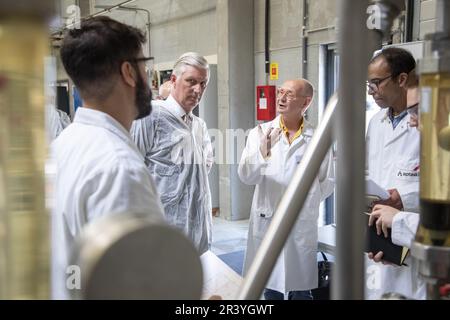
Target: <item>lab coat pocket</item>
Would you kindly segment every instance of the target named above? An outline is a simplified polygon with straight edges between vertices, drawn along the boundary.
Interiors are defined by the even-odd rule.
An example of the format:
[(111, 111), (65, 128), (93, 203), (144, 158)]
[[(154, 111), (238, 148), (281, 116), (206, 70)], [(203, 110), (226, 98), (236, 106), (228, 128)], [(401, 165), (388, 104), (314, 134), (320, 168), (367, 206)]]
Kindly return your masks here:
[(262, 240), (269, 226), (271, 221), (271, 217), (267, 217), (262, 213), (258, 213), (255, 218), (254, 220), (253, 233), (255, 238)]
[(416, 161), (403, 161), (398, 163), (397, 165), (397, 169), (395, 173), (396, 175), (396, 179), (402, 182), (418, 182), (419, 180), (420, 175), (419, 164), (418, 160), (414, 160)]
[(257, 197), (257, 199), (255, 205), (252, 209), (255, 215), (261, 218), (271, 218), (274, 213), (279, 202), (274, 199), (280, 192), (280, 191), (281, 190), (277, 189), (277, 185), (274, 184), (271, 190), (266, 190), (263, 194), (267, 193), (267, 195), (263, 197)]

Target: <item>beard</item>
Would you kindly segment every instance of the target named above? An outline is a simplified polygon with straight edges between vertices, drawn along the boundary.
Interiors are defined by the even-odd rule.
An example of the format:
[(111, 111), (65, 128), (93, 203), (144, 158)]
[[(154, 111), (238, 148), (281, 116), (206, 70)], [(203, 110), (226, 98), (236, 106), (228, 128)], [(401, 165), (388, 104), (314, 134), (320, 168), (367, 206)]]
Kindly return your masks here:
[(138, 72), (138, 78), (136, 88), (135, 102), (138, 113), (136, 119), (137, 120), (143, 118), (151, 114), (152, 108), (151, 103), (152, 97), (152, 93), (150, 89), (146, 85), (141, 75), (140, 76)]

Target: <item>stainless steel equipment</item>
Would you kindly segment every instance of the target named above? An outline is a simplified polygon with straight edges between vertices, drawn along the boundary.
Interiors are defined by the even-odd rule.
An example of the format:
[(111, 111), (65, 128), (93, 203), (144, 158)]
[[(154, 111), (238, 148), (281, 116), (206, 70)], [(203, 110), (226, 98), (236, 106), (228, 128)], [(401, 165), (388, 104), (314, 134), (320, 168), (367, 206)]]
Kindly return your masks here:
[[(70, 291), (74, 299), (180, 299), (187, 300), (200, 299), (202, 288), (202, 269), (198, 253), (192, 243), (181, 232), (162, 221), (142, 214), (127, 213), (106, 216), (87, 225), (76, 243), (69, 268), (73, 273), (68, 280), (74, 283), (80, 280), (78, 289), (75, 284)], [(81, 278), (76, 280), (77, 272)]]
[(420, 196), (421, 213), (419, 229), (412, 247), (412, 255), (419, 263), (419, 272), (425, 279), (427, 283), (427, 299), (433, 299), (450, 298), (448, 287), (450, 280), (450, 15), (450, 1), (437, 0), (437, 19), (436, 32), (427, 36), (424, 59), (419, 64), (421, 94), (420, 113), (421, 145), (421, 165)]

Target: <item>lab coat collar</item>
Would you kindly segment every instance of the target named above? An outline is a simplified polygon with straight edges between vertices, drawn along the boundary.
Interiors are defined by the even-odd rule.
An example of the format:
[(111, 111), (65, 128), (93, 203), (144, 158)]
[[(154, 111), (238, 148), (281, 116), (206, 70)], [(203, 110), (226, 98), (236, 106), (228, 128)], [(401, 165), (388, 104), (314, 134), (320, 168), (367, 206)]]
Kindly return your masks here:
[[(184, 109), (181, 106), (175, 99), (172, 95), (168, 95), (170, 96), (166, 99), (166, 106), (167, 110), (177, 117), (181, 119), (183, 115), (187, 114), (186, 113)], [(193, 111), (189, 112), (189, 115), (192, 119), (192, 112)]]
[(410, 130), (416, 130), (415, 128), (411, 128), (408, 124), (410, 117), (410, 115), (408, 114), (402, 118), (400, 122), (397, 125), (395, 129), (393, 129), (391, 121), (389, 116), (390, 114), (390, 108), (387, 108), (387, 109), (381, 121), (387, 125), (387, 128), (385, 128), (386, 132), (384, 133), (388, 134), (387, 138), (385, 142), (384, 146), (386, 146), (392, 143), (398, 139), (401, 136), (405, 134)]
[[(287, 137), (283, 134), (282, 138), (285, 144), (286, 143), (287, 144), (290, 150), (294, 150), (293, 148), (295, 147), (303, 141), (307, 141), (312, 137), (314, 130), (313, 126), (304, 118), (303, 119), (303, 130), (299, 137), (292, 142), (290, 145), (288, 141), (287, 142)], [(281, 130), (280, 123), (280, 119), (281, 115), (279, 115), (272, 121), (273, 122), (269, 125), (274, 128), (280, 128)]]
[(74, 120), (74, 123), (78, 123), (100, 127), (101, 127), (113, 133), (119, 137), (124, 141), (128, 142), (132, 140), (129, 132), (115, 119), (109, 115), (103, 112), (85, 107), (81, 107), (77, 109)]
[[(303, 137), (312, 137), (314, 130), (313, 126), (304, 118), (303, 119), (303, 131), (300, 136), (300, 138)], [(275, 128), (279, 128), (281, 129), (280, 125), (280, 121), (281, 115), (278, 115), (272, 122), (271, 127)], [(299, 140), (297, 139), (293, 141), (296, 142), (294, 141)]]
[[(387, 107), (385, 111), (384, 115), (382, 119), (382, 121), (389, 120), (391, 120), (393, 110), (392, 107)], [(405, 112), (407, 113), (408, 108), (403, 111), (403, 112), (396, 116), (399, 116), (403, 114)], [(413, 108), (416, 106), (411, 106), (411, 108)]]
[(306, 137), (311, 138), (313, 136), (314, 130), (314, 129), (311, 123), (309, 123), (304, 117), (304, 125), (302, 135), (304, 135)]
[(303, 130), (301, 135), (291, 143), (291, 148), (301, 144), (302, 143), (308, 143), (308, 142), (311, 138), (313, 136), (314, 130), (313, 126), (304, 118), (303, 121)]

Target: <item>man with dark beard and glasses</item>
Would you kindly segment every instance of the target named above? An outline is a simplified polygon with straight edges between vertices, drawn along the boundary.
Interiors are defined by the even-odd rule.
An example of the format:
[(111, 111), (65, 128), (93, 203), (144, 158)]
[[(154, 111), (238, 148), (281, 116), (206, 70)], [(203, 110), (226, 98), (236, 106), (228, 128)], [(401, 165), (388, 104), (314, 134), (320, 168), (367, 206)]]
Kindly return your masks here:
[(146, 213), (164, 219), (162, 206), (154, 184), (141, 155), (129, 133), (133, 120), (148, 116), (151, 111), (151, 92), (148, 86), (145, 74), (145, 62), (149, 59), (143, 56), (142, 48), (145, 38), (141, 31), (104, 16), (100, 16), (83, 21), (80, 28), (69, 30), (65, 36), (60, 53), (65, 70), (77, 87), (83, 100), (83, 107), (77, 110), (73, 123), (64, 130), (52, 144), (52, 158), (50, 162), (55, 171), (53, 179), (54, 200), (52, 219), (52, 297), (56, 299), (65, 299), (70, 297), (70, 292), (66, 285), (69, 254), (74, 242), (84, 226), (104, 215), (129, 212)]

